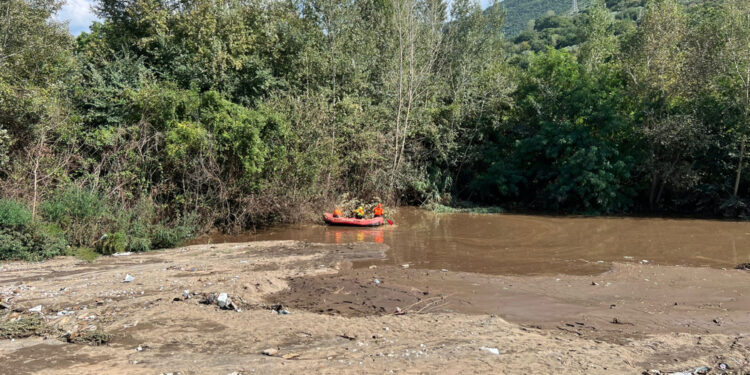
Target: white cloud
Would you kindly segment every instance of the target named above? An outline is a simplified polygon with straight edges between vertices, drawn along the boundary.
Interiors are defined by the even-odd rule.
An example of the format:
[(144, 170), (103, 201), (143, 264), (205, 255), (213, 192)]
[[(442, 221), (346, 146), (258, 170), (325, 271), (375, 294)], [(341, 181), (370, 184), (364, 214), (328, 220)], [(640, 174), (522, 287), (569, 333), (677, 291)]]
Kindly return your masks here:
[(93, 21), (99, 20), (94, 14), (92, 7), (92, 0), (67, 0), (61, 10), (56, 14), (55, 19), (62, 21), (69, 21), (69, 27), (70, 31), (73, 35), (77, 35), (84, 31), (89, 31), (89, 27)]

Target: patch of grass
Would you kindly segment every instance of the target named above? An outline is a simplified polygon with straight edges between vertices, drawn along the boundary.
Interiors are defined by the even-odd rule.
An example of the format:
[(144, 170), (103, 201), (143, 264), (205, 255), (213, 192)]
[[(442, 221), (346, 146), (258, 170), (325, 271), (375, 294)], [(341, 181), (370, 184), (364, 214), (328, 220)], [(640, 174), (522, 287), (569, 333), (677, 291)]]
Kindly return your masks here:
[(72, 256), (90, 263), (92, 262), (100, 256), (94, 249), (86, 247), (79, 247), (75, 248), (71, 248), (65, 251), (65, 255)]
[(11, 318), (0, 322), (0, 339), (11, 339), (24, 338), (34, 336), (45, 336), (54, 333), (54, 329), (46, 324), (43, 319), (35, 315), (24, 315), (16, 318)]
[(65, 336), (66, 341), (70, 343), (81, 344), (89, 345), (94, 346), (104, 345), (110, 342), (112, 338), (111, 334), (107, 333), (99, 328), (92, 331), (80, 332), (72, 334)]

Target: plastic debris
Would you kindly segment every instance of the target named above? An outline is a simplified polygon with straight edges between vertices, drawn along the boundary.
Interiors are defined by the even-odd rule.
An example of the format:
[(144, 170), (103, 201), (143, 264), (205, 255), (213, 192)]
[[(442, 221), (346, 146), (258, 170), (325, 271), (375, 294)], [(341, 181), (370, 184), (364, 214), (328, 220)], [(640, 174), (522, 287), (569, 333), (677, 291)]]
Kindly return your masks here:
[(220, 293), (217, 299), (217, 303), (220, 308), (226, 308), (231, 302), (231, 301), (228, 296), (227, 293)]
[(277, 354), (278, 353), (278, 349), (273, 348), (269, 348), (264, 350), (261, 353), (267, 356), (273, 356)]
[(29, 312), (32, 312), (41, 313), (42, 309), (42, 305), (38, 305), (32, 308), (28, 309)]
[(126, 274), (126, 275), (123, 282), (129, 283), (135, 280), (135, 277), (129, 274)]
[(122, 253), (117, 253), (111, 254), (116, 257), (123, 256), (128, 256), (133, 254), (133, 252), (120, 252)]
[(488, 347), (480, 347), (480, 349), (488, 352), (494, 355), (500, 355), (499, 350), (498, 348)]

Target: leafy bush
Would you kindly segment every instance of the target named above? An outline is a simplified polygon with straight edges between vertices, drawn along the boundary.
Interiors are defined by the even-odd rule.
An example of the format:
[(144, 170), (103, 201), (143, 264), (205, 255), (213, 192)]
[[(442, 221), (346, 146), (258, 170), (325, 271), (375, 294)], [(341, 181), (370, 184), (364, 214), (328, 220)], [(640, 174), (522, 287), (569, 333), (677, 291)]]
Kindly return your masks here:
[(127, 250), (128, 244), (127, 238), (125, 234), (121, 232), (116, 232), (111, 234), (106, 234), (100, 241), (97, 247), (97, 251), (102, 254), (107, 255), (111, 255), (116, 253), (123, 252)]
[(154, 249), (171, 248), (176, 246), (186, 239), (192, 236), (195, 229), (194, 217), (190, 216), (183, 219), (174, 226), (170, 227), (161, 223), (156, 225), (152, 230), (151, 235), (151, 244)]
[(128, 242), (127, 251), (138, 252), (145, 252), (151, 250), (151, 241), (149, 238), (139, 237), (129, 237)]
[(64, 250), (66, 246), (65, 240), (57, 228), (39, 223), (31, 222), (26, 227), (18, 229), (6, 228), (0, 228), (0, 259), (37, 261), (52, 257), (61, 254)]
[(106, 201), (99, 195), (76, 186), (69, 186), (56, 194), (49, 200), (42, 204), (42, 211), (45, 219), (58, 225), (65, 231), (68, 240), (72, 245), (83, 246), (93, 243), (99, 234), (103, 216), (106, 212)]
[(16, 201), (8, 199), (0, 199), (0, 228), (19, 228), (26, 227), (31, 222), (32, 216), (31, 212), (22, 204)]

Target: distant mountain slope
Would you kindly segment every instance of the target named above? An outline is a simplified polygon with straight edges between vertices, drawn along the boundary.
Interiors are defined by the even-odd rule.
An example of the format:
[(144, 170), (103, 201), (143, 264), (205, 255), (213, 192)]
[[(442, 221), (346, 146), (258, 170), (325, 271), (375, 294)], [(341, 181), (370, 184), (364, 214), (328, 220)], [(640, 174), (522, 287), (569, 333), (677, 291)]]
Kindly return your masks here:
[[(507, 37), (512, 38), (516, 36), (526, 29), (530, 21), (539, 19), (544, 16), (550, 11), (557, 15), (566, 16), (571, 14), (573, 0), (504, 0), (497, 5), (506, 10), (506, 23), (503, 31)], [(635, 21), (640, 17), (641, 11), (647, 2), (647, 0), (605, 0), (607, 7), (614, 13), (616, 18)], [(712, 1), (714, 0), (676, 0), (680, 3), (689, 8), (698, 4)], [(578, 0), (578, 4), (579, 10), (583, 11), (591, 2), (591, 0)]]
[[(504, 0), (498, 4), (506, 10), (506, 24), (503, 30), (506, 36), (512, 37), (518, 34), (526, 28), (529, 21), (534, 20), (544, 15), (549, 11), (554, 11), (556, 14), (561, 15), (570, 13), (572, 6), (572, 0)], [(588, 4), (588, 0), (578, 0), (579, 9), (583, 9)]]

